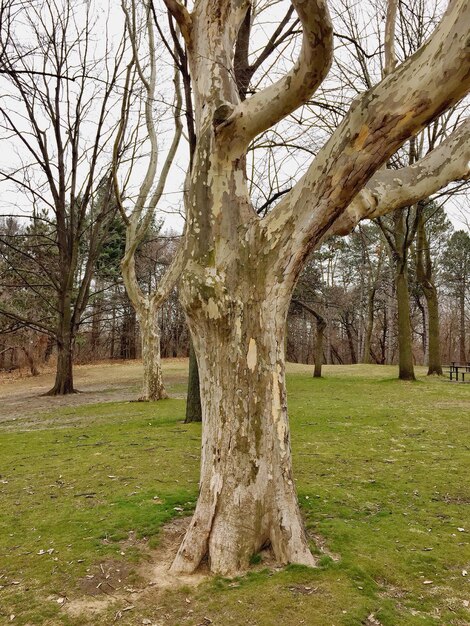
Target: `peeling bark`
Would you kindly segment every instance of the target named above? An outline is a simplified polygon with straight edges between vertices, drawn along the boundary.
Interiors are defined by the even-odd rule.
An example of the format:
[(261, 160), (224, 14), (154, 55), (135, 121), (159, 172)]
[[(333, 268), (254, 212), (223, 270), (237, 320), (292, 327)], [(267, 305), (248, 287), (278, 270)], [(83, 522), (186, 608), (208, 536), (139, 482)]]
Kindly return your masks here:
[(182, 277), (181, 296), (189, 317), (198, 359), (203, 413), (203, 431), (200, 493), (195, 513), (189, 529), (172, 567), (173, 572), (193, 572), (204, 558), (208, 558), (211, 571), (224, 575), (232, 575), (247, 569), (251, 556), (269, 544), (277, 560), (282, 563), (294, 562), (314, 565), (315, 561), (309, 550), (297, 502), (292, 474), (289, 430), (287, 414), (284, 361), (285, 327), (288, 299), (275, 293), (270, 296), (263, 276), (257, 275), (257, 292), (247, 299), (247, 293), (253, 293), (252, 278), (249, 271), (233, 292), (206, 286), (207, 294), (201, 302), (198, 278), (188, 272)]

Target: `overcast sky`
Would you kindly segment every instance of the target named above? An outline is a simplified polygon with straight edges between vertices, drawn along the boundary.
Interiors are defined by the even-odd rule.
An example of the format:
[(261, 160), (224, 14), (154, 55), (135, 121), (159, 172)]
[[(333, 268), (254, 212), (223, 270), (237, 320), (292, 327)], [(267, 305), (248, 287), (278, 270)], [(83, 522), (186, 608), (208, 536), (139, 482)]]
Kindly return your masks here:
[[(271, 175), (280, 188), (288, 186), (304, 171), (313, 156), (306, 150), (284, 150), (280, 148), (265, 154), (258, 152), (257, 179), (253, 188), (253, 197), (262, 203), (263, 193), (269, 193), (267, 180)], [(182, 191), (188, 159), (186, 142), (182, 141), (165, 193), (160, 204), (158, 215), (164, 218), (166, 227), (180, 232), (183, 226), (181, 189)], [(97, 57), (102, 53), (104, 41), (98, 34), (107, 30), (115, 47), (118, 42), (123, 26), (122, 14), (117, 2), (111, 2), (109, 13), (105, 9), (104, 2), (91, 2), (98, 19), (94, 39), (95, 50)], [(357, 5), (354, 11), (361, 37), (361, 44), (370, 53), (378, 49), (379, 41), (375, 32), (381, 28), (381, 17), (377, 11), (367, 8), (364, 2)], [(0, 181), (0, 214), (30, 215), (31, 210), (31, 197), (17, 188), (10, 182)], [(3, 129), (0, 135), (0, 171), (10, 171), (27, 162), (30, 157), (21, 142), (10, 135)], [(285, 12), (289, 3), (281, 2), (272, 6), (256, 30), (252, 50), (262, 47)], [(162, 48), (159, 64), (158, 99), (171, 104), (173, 91), (171, 69), (167, 56)], [(470, 202), (468, 193), (455, 198), (446, 205), (450, 217), (456, 228), (462, 228), (469, 216)], [(171, 141), (172, 131), (169, 121), (171, 117), (170, 111), (162, 104), (157, 103), (156, 112), (159, 117), (159, 134), (163, 160), (165, 146)], [(287, 122), (280, 127), (285, 136), (296, 134), (299, 145), (304, 141), (310, 146), (317, 141), (321, 143), (327, 134), (318, 130), (316, 135), (309, 130), (300, 133), (295, 124)], [(21, 125), (21, 105), (10, 98), (11, 88), (6, 80), (0, 78), (1, 95), (0, 100), (1, 106), (17, 115), (17, 123)], [(294, 47), (285, 49), (286, 59), (270, 68), (269, 76), (263, 80), (275, 80), (279, 72), (285, 71), (289, 67)], [(350, 49), (345, 46), (342, 38), (336, 38), (337, 54), (344, 64), (350, 62)], [(131, 179), (136, 189), (142, 174), (143, 163), (135, 172)], [(331, 87), (338, 78), (338, 69), (334, 68), (326, 87)], [(23, 25), (16, 31), (26, 42), (29, 37), (27, 28)], [(336, 19), (335, 30), (343, 32), (345, 26), (340, 19)], [(90, 89), (96, 88), (98, 76), (90, 76)], [(79, 18), (83, 11), (83, 5), (76, 5), (76, 13)], [(279, 169), (273, 176), (274, 158), (278, 160)], [(315, 120), (315, 114), (305, 113), (303, 118)], [(33, 184), (40, 179), (31, 173), (31, 177)], [(93, 121), (89, 126), (90, 138), (93, 131)], [(118, 111), (118, 97), (116, 97), (116, 111)], [(335, 5), (340, 8), (340, 1)]]

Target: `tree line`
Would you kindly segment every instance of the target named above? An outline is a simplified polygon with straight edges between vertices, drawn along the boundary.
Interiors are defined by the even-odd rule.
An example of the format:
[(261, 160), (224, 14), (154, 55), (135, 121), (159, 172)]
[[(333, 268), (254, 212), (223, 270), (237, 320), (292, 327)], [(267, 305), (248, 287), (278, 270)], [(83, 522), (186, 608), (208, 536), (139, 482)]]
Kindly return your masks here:
[[(412, 354), (410, 370), (413, 374), (413, 364), (428, 365), (429, 373), (442, 373), (442, 363), (470, 360), (468, 304), (470, 297), (470, 236), (466, 230), (455, 230), (441, 206), (431, 203), (425, 208), (428, 234), (424, 250), (418, 247), (423, 245), (416, 232), (408, 264), (409, 284), (408, 303), (411, 335), (400, 334), (398, 315), (400, 293), (396, 287), (396, 264), (380, 228), (376, 224), (361, 225), (346, 238), (332, 238), (311, 256), (298, 282), (287, 317), (287, 357), (289, 361), (316, 365), (320, 376), (322, 364), (351, 364), (358, 363), (397, 364), (400, 351), (407, 350)], [(50, 251), (55, 229), (44, 230), (40, 217), (27, 224), (5, 217), (0, 225), (0, 253), (2, 305), (0, 340), (0, 370), (9, 371), (22, 367), (36, 375), (55, 353), (56, 331), (51, 306), (56, 296), (52, 277), (56, 263)], [(90, 363), (105, 359), (141, 359), (141, 337), (135, 310), (127, 295), (120, 273), (120, 261), (124, 251), (124, 229), (121, 222), (116, 220), (101, 249), (96, 265), (88, 302), (78, 328), (74, 357), (75, 363)], [(151, 229), (136, 256), (136, 278), (143, 293), (150, 293), (154, 289), (171, 259), (179, 234), (162, 232), (158, 224)], [(176, 288), (159, 310), (158, 318), (162, 358), (188, 357), (190, 337)], [(430, 312), (425, 291), (432, 280), (437, 309)], [(419, 264), (421, 256), (426, 258), (429, 276), (424, 283)], [(438, 316), (437, 336), (433, 337), (436, 327), (429, 319), (430, 314)], [(433, 346), (437, 346), (437, 354), (432, 354)]]

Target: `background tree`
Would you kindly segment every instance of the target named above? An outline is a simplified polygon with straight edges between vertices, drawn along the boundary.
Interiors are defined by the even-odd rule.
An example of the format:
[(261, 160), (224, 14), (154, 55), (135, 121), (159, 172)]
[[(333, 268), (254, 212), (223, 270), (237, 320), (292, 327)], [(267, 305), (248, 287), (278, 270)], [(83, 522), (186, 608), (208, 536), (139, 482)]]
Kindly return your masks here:
[[(127, 34), (132, 47), (132, 58), (127, 68), (125, 96), (122, 101), (121, 122), (114, 146), (114, 188), (119, 202), (120, 212), (126, 226), (126, 244), (121, 266), (124, 283), (127, 293), (136, 313), (141, 331), (142, 353), (144, 372), (141, 401), (157, 400), (168, 397), (163, 382), (160, 354), (160, 336), (157, 318), (158, 310), (162, 303), (156, 290), (150, 289), (146, 294), (140, 287), (135, 270), (135, 252), (146, 236), (154, 219), (155, 211), (164, 191), (166, 182), (182, 133), (182, 124), (180, 120), (182, 101), (177, 71), (174, 80), (175, 94), (174, 117), (175, 132), (155, 189), (153, 188), (157, 172), (159, 149), (153, 111), (156, 93), (157, 71), (156, 46), (152, 11), (150, 2), (142, 4), (142, 16), (137, 9), (136, 3), (132, 0), (129, 5), (123, 2), (122, 6), (125, 16)], [(147, 167), (135, 201), (128, 217), (124, 205), (124, 193), (118, 180), (117, 167), (125, 148), (134, 84), (134, 73), (136, 73), (144, 91), (144, 108), (145, 128), (149, 138), (150, 154)], [(148, 49), (144, 52), (140, 49), (141, 39), (141, 23), (138, 16), (142, 19)], [(134, 147), (138, 137), (134, 129), (131, 134), (132, 159), (136, 159)], [(148, 78), (142, 65), (143, 57), (148, 60)]]
[[(96, 260), (116, 211), (116, 204), (113, 200), (110, 172), (110, 145), (116, 125), (110, 114), (116, 104), (115, 89), (119, 82), (121, 62), (125, 47), (121, 42), (112, 55), (110, 37), (103, 25), (92, 17), (93, 4), (89, 3), (80, 12), (68, 2), (60, 0), (52, 2), (17, 3), (7, 42), (2, 51), (5, 91), (0, 108), (3, 140), (15, 145), (22, 153), (15, 164), (2, 167), (0, 174), (3, 183), (9, 183), (26, 195), (37, 215), (44, 210), (54, 225), (53, 244), (56, 251), (56, 267), (47, 276), (54, 290), (55, 321), (41, 330), (54, 334), (58, 353), (56, 379), (50, 395), (65, 394), (74, 392), (72, 367), (74, 345), (82, 314), (87, 306)], [(101, 57), (92, 42), (99, 28), (102, 45)], [(9, 308), (8, 315), (29, 324), (20, 311)]]
[(428, 366), (428, 375), (442, 375), (439, 304), (438, 293), (435, 276), (435, 261), (438, 257), (438, 252), (442, 245), (442, 239), (450, 230), (450, 224), (441, 206), (434, 202), (420, 202), (417, 206), (418, 216), (415, 259), (417, 280), (426, 300), (426, 306), (427, 318), (424, 322), (425, 348), (425, 354)]
[(466, 308), (469, 297), (470, 283), (470, 237), (467, 231), (459, 230), (452, 234), (449, 241), (443, 256), (443, 267), (445, 274), (445, 281), (448, 288), (456, 303), (458, 312), (459, 322), (459, 348), (458, 357), (461, 363), (465, 363), (469, 360), (467, 348), (467, 334), (466, 329), (467, 323), (466, 312)]

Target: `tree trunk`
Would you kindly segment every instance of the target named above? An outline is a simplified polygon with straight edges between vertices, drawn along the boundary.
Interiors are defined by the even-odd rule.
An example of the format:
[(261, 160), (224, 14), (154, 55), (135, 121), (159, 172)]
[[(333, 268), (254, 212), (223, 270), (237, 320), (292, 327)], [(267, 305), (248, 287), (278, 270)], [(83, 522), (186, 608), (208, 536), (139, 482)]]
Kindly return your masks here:
[(185, 275), (181, 289), (181, 297), (188, 316), (198, 360), (203, 414), (201, 476), (199, 498), (191, 524), (172, 566), (172, 572), (193, 572), (204, 558), (208, 558), (211, 571), (223, 575), (231, 575), (247, 569), (251, 556), (270, 544), (277, 561), (281, 563), (293, 562), (314, 565), (315, 561), (309, 550), (297, 501), (292, 474), (289, 430), (287, 412), (284, 363), (286, 318), (289, 298), (280, 299), (269, 295), (276, 288), (264, 289), (264, 296), (246, 295), (254, 292), (251, 276), (239, 285), (238, 298), (233, 289), (222, 289), (219, 296), (206, 284), (206, 299), (202, 307), (195, 302), (202, 294), (195, 277)]
[(71, 290), (67, 289), (62, 295), (62, 308), (58, 323), (57, 348), (57, 355), (56, 376), (53, 388), (44, 395), (49, 396), (64, 395), (76, 393), (73, 382), (73, 353), (75, 337), (72, 319), (72, 308), (71, 304), (72, 294)]
[[(451, 64), (445, 64), (449, 53), (463, 55), (468, 34), (462, 23), (453, 21), (455, 11), (462, 10), (464, 0), (458, 0), (436, 32), (449, 49), (437, 55), (438, 45), (430, 45), (411, 62), (401, 64), (396, 78), (392, 75), (361, 97), (316, 157), (303, 177), (266, 217), (260, 219), (251, 202), (246, 175), (247, 151), (254, 138), (309, 100), (329, 70), (333, 46), (333, 31), (324, 2), (293, 2), (304, 31), (299, 60), (285, 76), (242, 102), (232, 67), (239, 29), (250, 3), (244, 2), (227, 3), (201, 0), (190, 14), (182, 2), (167, 2), (185, 40), (193, 86), (196, 140), (193, 162), (185, 184), (186, 227), (180, 251), (168, 270), (166, 286), (172, 283), (170, 270), (179, 276), (179, 293), (190, 327), (199, 366), (203, 415), (200, 493), (193, 518), (171, 569), (175, 572), (193, 572), (206, 556), (212, 572), (224, 575), (236, 574), (247, 568), (251, 556), (269, 543), (278, 562), (313, 565), (315, 561), (309, 550), (296, 497), (292, 473), (284, 370), (286, 314), (298, 276), (310, 252), (337, 224), (358, 192), (405, 140), (457, 98), (468, 81), (468, 66), (462, 61), (456, 79)], [(434, 87), (438, 79), (453, 74), (445, 95)], [(337, 232), (351, 231), (350, 221)], [(409, 84), (417, 74), (421, 79), (410, 88)], [(168, 291), (160, 285), (161, 298)], [(433, 63), (432, 77), (426, 70)]]
[[(394, 330), (395, 306), (395, 302), (397, 298), (396, 293), (391, 293), (392, 289), (387, 292), (386, 301), (386, 323), (384, 327), (384, 338), (386, 335), (385, 354), (385, 364), (390, 365), (393, 363), (394, 351), (393, 347), (394, 337)], [(393, 280), (389, 281), (393, 284)], [(392, 291), (396, 292), (396, 288)]]
[(321, 377), (322, 375), (323, 354), (324, 332), (326, 327), (326, 323), (323, 318), (317, 317), (316, 320), (316, 341), (315, 345), (314, 368), (313, 377)]
[[(92, 305), (92, 318), (91, 341), (91, 357), (93, 361), (100, 358), (99, 350), (101, 335), (101, 324), (102, 308), (103, 294), (94, 294)], [(95, 286), (96, 290), (101, 289), (101, 285), (97, 280)]]
[(421, 298), (421, 294), (416, 294), (415, 301), (417, 307), (421, 314), (422, 320), (422, 333), (419, 333), (421, 337), (421, 344), (423, 356), (423, 364), (427, 365), (429, 361), (429, 347), (428, 329), (429, 325), (428, 318), (427, 306), (424, 305)]
[(57, 340), (57, 361), (55, 382), (53, 388), (46, 393), (47, 396), (65, 395), (73, 393), (76, 393), (73, 382), (73, 344), (74, 340), (70, 331), (66, 329)]
[(110, 348), (110, 359), (114, 359), (115, 345), (116, 320), (116, 309), (115, 305), (113, 305), (113, 309), (111, 327)]
[(462, 287), (461, 293), (459, 299), (459, 311), (460, 321), (459, 344), (459, 358), (461, 364), (466, 364), (466, 339), (465, 316), (465, 291)]
[(189, 363), (188, 386), (185, 423), (196, 422), (202, 422), (202, 410), (200, 394), (200, 386), (198, 366), (192, 340), (190, 338), (189, 351)]
[(43, 362), (47, 364), (49, 360), (56, 342), (54, 338), (54, 337), (50, 336), (50, 334), (47, 338), (46, 348), (44, 353)]
[(128, 304), (125, 309), (121, 328), (120, 349), (120, 358), (125, 359), (136, 359), (137, 355), (136, 342), (136, 313), (132, 305)]
[(438, 300), (436, 287), (433, 283), (432, 286), (424, 291), (427, 305), (428, 317), (428, 375), (442, 375), (442, 367), (440, 351), (440, 340), (439, 317)]
[(440, 351), (439, 311), (437, 290), (433, 278), (433, 268), (428, 240), (425, 226), (424, 213), (425, 203), (418, 204), (419, 218), (417, 232), (416, 267), (416, 275), (423, 292), (426, 300), (427, 316), (427, 339), (428, 375), (442, 375), (442, 365)]
[(137, 313), (140, 327), (142, 347), (142, 359), (144, 372), (143, 379), (142, 395), (140, 396), (139, 401), (157, 401), (161, 399), (166, 399), (168, 396), (164, 386), (161, 366), (160, 349), (160, 335), (157, 316), (159, 310), (148, 303), (148, 306), (138, 308)]
[(345, 327), (350, 355), (352, 365), (357, 363), (356, 350), (355, 352), (354, 340), (352, 335), (351, 324), (349, 321), (349, 314), (345, 321)]
[(415, 380), (413, 360), (410, 309), (407, 270), (405, 266), (401, 264), (397, 271), (396, 280), (396, 290), (398, 317), (398, 334), (399, 356), (399, 379), (404, 380)]
[(368, 298), (367, 321), (365, 332), (364, 345), (362, 360), (362, 364), (369, 364), (371, 361), (371, 346), (374, 322), (374, 311), (375, 299), (376, 287), (371, 287)]
[(22, 349), (24, 353), (30, 369), (31, 375), (35, 377), (39, 375), (39, 372), (36, 365), (33, 354), (33, 350), (28, 347), (22, 346)]

